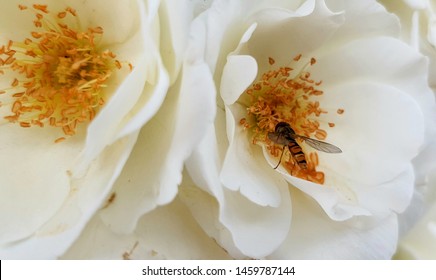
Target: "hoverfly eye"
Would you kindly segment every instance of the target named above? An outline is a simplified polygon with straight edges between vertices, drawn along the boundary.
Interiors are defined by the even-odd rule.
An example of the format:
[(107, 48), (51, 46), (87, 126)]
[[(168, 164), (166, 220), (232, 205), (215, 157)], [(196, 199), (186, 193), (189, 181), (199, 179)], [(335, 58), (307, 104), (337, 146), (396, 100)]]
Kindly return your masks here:
[(278, 132), (285, 132), (289, 130), (293, 131), (292, 130), (292, 129), (289, 123), (283, 122), (279, 122), (275, 127), (275, 131)]

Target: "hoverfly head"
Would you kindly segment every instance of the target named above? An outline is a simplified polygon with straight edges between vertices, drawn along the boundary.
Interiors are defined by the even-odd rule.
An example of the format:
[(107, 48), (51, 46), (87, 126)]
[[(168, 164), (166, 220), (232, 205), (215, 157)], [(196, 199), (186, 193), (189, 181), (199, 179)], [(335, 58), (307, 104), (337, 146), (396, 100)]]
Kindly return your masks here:
[(293, 129), (291, 127), (289, 123), (285, 122), (279, 122), (275, 127), (275, 132), (276, 134), (285, 135), (294, 135), (295, 133)]

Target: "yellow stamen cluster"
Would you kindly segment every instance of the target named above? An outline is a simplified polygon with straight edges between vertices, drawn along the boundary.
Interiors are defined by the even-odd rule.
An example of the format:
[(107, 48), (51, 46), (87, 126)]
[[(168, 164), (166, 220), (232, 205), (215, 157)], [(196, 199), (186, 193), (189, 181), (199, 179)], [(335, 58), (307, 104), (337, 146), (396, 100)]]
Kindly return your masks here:
[[(308, 137), (313, 137), (320, 140), (324, 140), (327, 136), (327, 132), (320, 128), (320, 123), (317, 119), (320, 115), (327, 112), (322, 109), (318, 101), (312, 101), (313, 97), (322, 95), (323, 91), (316, 88), (323, 82), (311, 80), (311, 74), (306, 69), (317, 62), (313, 57), (300, 72), (296, 74), (293, 73), (293, 69), (289, 67), (281, 67), (277, 69), (266, 72), (245, 91), (243, 99), (248, 100), (247, 113), (247, 118), (241, 119), (240, 124), (246, 128), (253, 132), (253, 145), (259, 141), (266, 144), (272, 156), (279, 157), (283, 149), (281, 145), (277, 145), (268, 138), (268, 133), (275, 131), (276, 125), (280, 122), (286, 122), (292, 127), (296, 134)], [(307, 169), (301, 169), (292, 157), (287, 149), (285, 149), (285, 155), (281, 164), (285, 167), (290, 174), (301, 178), (321, 184), (324, 182), (324, 173), (315, 170), (319, 163), (317, 152), (305, 153), (307, 164)], [(293, 59), (297, 62), (303, 55), (298, 55)], [(275, 63), (274, 59), (270, 58), (269, 62), (271, 65)], [(335, 125), (331, 122), (330, 127)], [(303, 144), (301, 149), (305, 150)]]
[[(30, 32), (31, 37), (27, 38), (20, 42), (10, 40), (6, 45), (0, 46), (0, 74), (5, 74), (9, 71), (15, 74), (9, 88), (0, 90), (0, 94), (6, 94), (12, 113), (4, 118), (10, 122), (17, 123), (22, 127), (38, 126), (43, 127), (47, 125), (61, 128), (66, 136), (71, 136), (75, 134), (77, 125), (93, 120), (100, 106), (105, 103), (105, 96), (103, 90), (107, 85), (107, 81), (114, 71), (121, 68), (121, 64), (116, 58), (115, 54), (107, 50), (99, 51), (97, 45), (103, 34), (103, 29), (99, 27), (89, 28), (83, 32), (69, 26), (65, 21), (69, 17), (73, 17), (79, 27), (79, 21), (75, 10), (69, 7), (55, 14), (49, 12), (46, 5), (35, 5), (31, 7), (19, 5), (19, 10), (32, 10), (36, 17), (34, 21), (35, 31)], [(60, 142), (66, 138), (62, 137), (54, 142)]]

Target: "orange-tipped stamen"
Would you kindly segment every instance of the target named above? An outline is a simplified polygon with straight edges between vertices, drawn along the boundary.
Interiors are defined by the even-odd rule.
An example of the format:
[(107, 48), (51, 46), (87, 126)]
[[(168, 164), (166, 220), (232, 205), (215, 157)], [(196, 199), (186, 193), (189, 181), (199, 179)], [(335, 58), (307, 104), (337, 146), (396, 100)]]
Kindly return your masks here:
[[(93, 27), (83, 31), (73, 27), (63, 21), (69, 16), (78, 18), (76, 11), (69, 7), (57, 13), (51, 13), (46, 5), (35, 4), (30, 7), (19, 5), (19, 10), (31, 10), (35, 15), (34, 25), (36, 30), (30, 32), (30, 38), (26, 38), (21, 42), (9, 40), (7, 44), (0, 46), (0, 75), (8, 71), (15, 74), (10, 84), (10, 88), (1, 89), (3, 104), (10, 104), (12, 114), (3, 117), (10, 122), (17, 123), (22, 127), (27, 127), (48, 125), (61, 128), (66, 136), (75, 135), (77, 126), (92, 120), (101, 106), (106, 102), (106, 95), (103, 89), (107, 87), (108, 79), (125, 64), (115, 59), (116, 55), (107, 50), (100, 50), (95, 42), (99, 42), (103, 34), (103, 29), (99, 27)], [(56, 143), (63, 141), (63, 137), (55, 139)], [(133, 67), (129, 64), (129, 69)]]

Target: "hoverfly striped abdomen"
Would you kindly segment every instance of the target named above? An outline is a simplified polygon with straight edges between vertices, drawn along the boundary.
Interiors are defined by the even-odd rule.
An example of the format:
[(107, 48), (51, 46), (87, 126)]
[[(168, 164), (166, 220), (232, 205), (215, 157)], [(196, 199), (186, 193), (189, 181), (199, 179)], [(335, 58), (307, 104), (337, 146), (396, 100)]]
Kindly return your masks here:
[(307, 169), (307, 163), (305, 155), (302, 149), (298, 143), (293, 139), (288, 139), (289, 141), (288, 145), (287, 145), (290, 152), (293, 158), (298, 165), (301, 169)]

